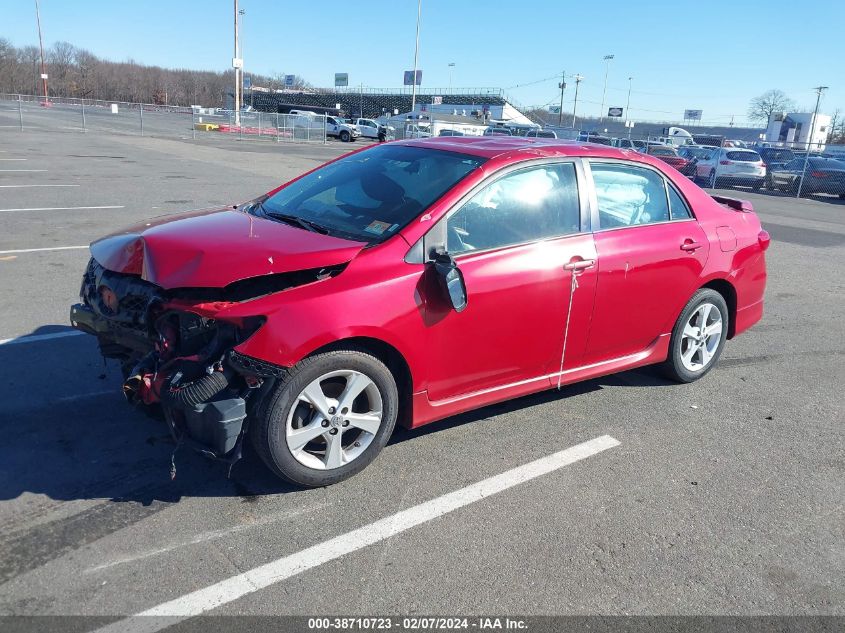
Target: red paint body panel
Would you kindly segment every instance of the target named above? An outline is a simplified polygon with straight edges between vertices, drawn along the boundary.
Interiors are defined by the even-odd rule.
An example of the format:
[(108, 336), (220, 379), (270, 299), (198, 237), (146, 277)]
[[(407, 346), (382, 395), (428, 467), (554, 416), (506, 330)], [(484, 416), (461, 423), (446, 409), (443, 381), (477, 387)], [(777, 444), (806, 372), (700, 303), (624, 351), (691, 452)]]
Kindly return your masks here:
[[(476, 155), (489, 159), (391, 238), (374, 246), (321, 235), (228, 209), (167, 218), (94, 242), (90, 250), (105, 268), (138, 275), (165, 288), (222, 286), (248, 277), (348, 263), (337, 276), (239, 303), (208, 303), (184, 307), (224, 320), (263, 315), (267, 320), (237, 351), (280, 366), (291, 366), (323, 346), (351, 338), (372, 338), (396, 349), (410, 369), (413, 411), (409, 425), (415, 426), (487, 404), (549, 388), (559, 380), (569, 383), (664, 360), (669, 346), (669, 334), (680, 311), (696, 289), (714, 281), (731, 283), (736, 295), (735, 335), (761, 319), (766, 273), (758, 216), (721, 205), (688, 179), (658, 158), (602, 145), (516, 137), (440, 137), (399, 143)], [(470, 299), (466, 310), (459, 314), (449, 308), (426, 265), (405, 262), (410, 249), (479, 182), (516, 163), (555, 157), (610, 158), (651, 165), (677, 186), (696, 216), (693, 220), (601, 231), (457, 256)], [(593, 259), (596, 265), (576, 274), (577, 284), (569, 310), (573, 274), (562, 267), (574, 258)], [(726, 229), (734, 235), (735, 247), (727, 250)], [(680, 249), (687, 240), (701, 244), (692, 251)], [(567, 342), (562, 376), (560, 367), (564, 336)]]
[(309, 232), (228, 208), (162, 218), (150, 223), (136, 226), (91, 243), (92, 256), (109, 270), (137, 275), (164, 288), (195, 287), (220, 287), (248, 277), (330, 266), (347, 262), (356, 255), (365, 244)]

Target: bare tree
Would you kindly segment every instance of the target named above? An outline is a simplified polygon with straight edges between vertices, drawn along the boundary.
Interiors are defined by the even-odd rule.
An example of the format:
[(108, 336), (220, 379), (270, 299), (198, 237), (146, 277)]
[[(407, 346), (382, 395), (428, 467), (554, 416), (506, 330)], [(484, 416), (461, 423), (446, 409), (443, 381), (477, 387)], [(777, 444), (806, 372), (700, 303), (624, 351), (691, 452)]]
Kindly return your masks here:
[(783, 91), (776, 89), (772, 89), (759, 96), (752, 99), (749, 104), (748, 115), (749, 120), (757, 122), (767, 122), (773, 113), (789, 111), (795, 109), (795, 102), (786, 95)]

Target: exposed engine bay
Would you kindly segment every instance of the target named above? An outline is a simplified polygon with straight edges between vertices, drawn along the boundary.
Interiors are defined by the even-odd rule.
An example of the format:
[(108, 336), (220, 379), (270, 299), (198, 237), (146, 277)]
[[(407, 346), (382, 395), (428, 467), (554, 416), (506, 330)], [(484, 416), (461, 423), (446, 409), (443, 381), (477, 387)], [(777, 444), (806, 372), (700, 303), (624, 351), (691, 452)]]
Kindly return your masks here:
[(226, 320), (215, 318), (216, 313), (235, 303), (330, 277), (341, 271), (343, 266), (270, 275), (238, 281), (223, 288), (164, 289), (137, 276), (109, 271), (92, 258), (84, 274), (80, 293), (81, 303), (72, 306), (70, 317), (73, 327), (97, 337), (103, 357), (120, 361), (124, 379), (123, 392), (130, 403), (161, 408), (177, 446), (188, 442), (205, 454), (233, 463), (239, 459), (249, 414), (286, 369), (239, 353), (233, 349), (252, 335), (265, 322), (262, 316)]

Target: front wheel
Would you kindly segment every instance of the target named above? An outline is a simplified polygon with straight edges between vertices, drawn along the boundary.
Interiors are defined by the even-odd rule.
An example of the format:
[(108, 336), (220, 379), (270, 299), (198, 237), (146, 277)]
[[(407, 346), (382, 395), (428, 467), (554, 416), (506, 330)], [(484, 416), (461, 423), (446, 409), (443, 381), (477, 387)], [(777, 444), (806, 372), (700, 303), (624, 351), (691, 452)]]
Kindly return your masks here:
[(294, 366), (277, 387), (255, 421), (255, 431), (251, 433), (255, 447), (262, 459), (275, 474), (303, 487), (320, 487), (337, 483), (358, 473), (372, 462), (387, 442), (394, 428), (398, 410), (398, 391), (392, 374), (381, 361), (365, 351), (351, 348), (327, 352), (307, 358)]
[(351, 138), (351, 136), (349, 132), (345, 130), (342, 130), (340, 134), (340, 140), (343, 142), (350, 142)]
[(702, 377), (712, 369), (721, 354), (727, 336), (729, 321), (729, 314), (726, 303), (721, 294), (709, 288), (704, 288), (697, 291), (687, 304), (676, 322), (671, 335), (669, 354), (663, 366), (664, 374), (672, 380), (685, 383), (692, 382)]

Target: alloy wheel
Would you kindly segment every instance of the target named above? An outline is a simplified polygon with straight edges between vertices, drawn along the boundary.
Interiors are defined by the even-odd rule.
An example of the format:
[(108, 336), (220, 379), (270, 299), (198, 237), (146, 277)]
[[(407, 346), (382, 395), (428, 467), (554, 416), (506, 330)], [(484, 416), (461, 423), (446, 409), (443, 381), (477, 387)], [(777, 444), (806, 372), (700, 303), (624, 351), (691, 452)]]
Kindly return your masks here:
[(723, 326), (721, 313), (717, 306), (711, 303), (702, 303), (692, 314), (685, 325), (682, 334), (680, 355), (683, 366), (688, 370), (694, 372), (700, 371), (709, 365), (720, 345)]
[(287, 417), (285, 431), (287, 446), (294, 458), (302, 465), (316, 470), (330, 470), (339, 468), (355, 460), (370, 446), (382, 423), (383, 413), (382, 397), (376, 384), (364, 373), (353, 370), (338, 370), (324, 374), (307, 385), (299, 394)]

